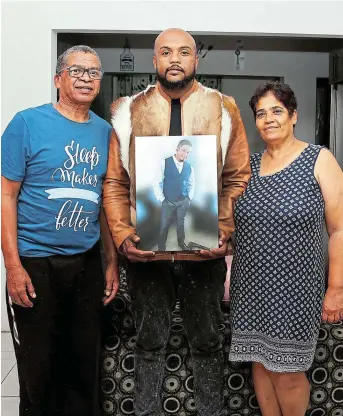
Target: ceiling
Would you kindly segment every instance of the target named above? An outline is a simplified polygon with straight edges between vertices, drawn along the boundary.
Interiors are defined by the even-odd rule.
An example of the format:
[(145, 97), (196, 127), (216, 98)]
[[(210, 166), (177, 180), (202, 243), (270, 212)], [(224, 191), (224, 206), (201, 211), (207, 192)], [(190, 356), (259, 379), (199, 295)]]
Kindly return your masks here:
[[(203, 34), (201, 35), (193, 35), (198, 45), (204, 42), (204, 51), (212, 44), (214, 50), (232, 50), (236, 49), (237, 41), (241, 40), (245, 50), (270, 51), (288, 51), (311, 52), (329, 52), (333, 50), (343, 48), (343, 38), (321, 38), (309, 37), (305, 38), (295, 37), (265, 36), (250, 36), (222, 35), (224, 34), (212, 35)], [(81, 44), (85, 44), (95, 48), (123, 48), (127, 36), (130, 47), (134, 49), (152, 49), (153, 47), (156, 34), (96, 33), (58, 33), (58, 40), (65, 42), (72, 45)]]

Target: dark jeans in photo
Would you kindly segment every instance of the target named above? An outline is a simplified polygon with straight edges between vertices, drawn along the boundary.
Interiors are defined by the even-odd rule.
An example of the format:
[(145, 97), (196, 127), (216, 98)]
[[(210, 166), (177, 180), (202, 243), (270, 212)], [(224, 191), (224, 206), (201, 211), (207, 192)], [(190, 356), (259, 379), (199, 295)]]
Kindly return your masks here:
[(21, 257), (21, 262), (31, 279), (37, 295), (36, 299), (31, 299), (34, 304), (33, 308), (26, 308), (10, 303), (8, 295), (6, 296), (9, 319), (17, 361), (20, 390), (20, 416), (99, 416), (101, 412), (99, 396), (100, 315), (102, 310), (102, 302), (104, 283), (100, 253), (100, 245), (96, 244), (93, 248), (84, 253), (70, 256), (59, 255), (46, 257)]
[(187, 196), (183, 200), (174, 202), (169, 201), (166, 199), (162, 202), (161, 217), (161, 223), (159, 239), (158, 244), (158, 251), (166, 251), (166, 243), (169, 229), (176, 216), (177, 236), (178, 244), (182, 246), (185, 242), (185, 228), (184, 224), (187, 211), (190, 205), (190, 200)]
[(227, 415), (224, 409), (223, 386), (223, 354), (219, 331), (222, 315), (220, 307), (224, 292), (224, 285), (227, 269), (225, 259), (220, 259), (195, 262), (182, 261), (178, 262), (161, 261), (142, 263), (127, 262), (127, 275), (128, 287), (131, 297), (137, 335), (135, 351), (135, 383), (134, 406), (136, 416), (158, 416), (162, 415), (160, 394), (164, 371), (166, 347), (169, 337), (172, 312), (178, 298), (191, 353), (194, 379), (194, 392), (197, 414), (201, 416), (218, 416)]

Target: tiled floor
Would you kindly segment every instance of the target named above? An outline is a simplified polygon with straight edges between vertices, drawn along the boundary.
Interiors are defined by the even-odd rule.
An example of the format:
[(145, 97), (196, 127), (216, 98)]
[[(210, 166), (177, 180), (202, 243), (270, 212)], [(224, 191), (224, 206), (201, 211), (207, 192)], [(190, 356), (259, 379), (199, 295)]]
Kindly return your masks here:
[(13, 346), (12, 339), (10, 333), (1, 332), (1, 337), (1, 406), (1, 413), (5, 416), (18, 416), (19, 412), (18, 408), (19, 402), (19, 389), (15, 356)]

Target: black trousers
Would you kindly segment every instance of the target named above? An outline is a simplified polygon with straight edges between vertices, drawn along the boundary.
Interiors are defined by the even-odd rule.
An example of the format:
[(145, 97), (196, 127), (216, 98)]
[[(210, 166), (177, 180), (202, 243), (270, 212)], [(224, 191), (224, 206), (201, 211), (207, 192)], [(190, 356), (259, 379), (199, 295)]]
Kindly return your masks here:
[(186, 215), (190, 205), (190, 201), (188, 197), (187, 197), (181, 201), (171, 202), (166, 199), (162, 202), (161, 217), (160, 236), (159, 234), (158, 249), (160, 251), (166, 251), (166, 243), (169, 229), (176, 216), (177, 236), (178, 244), (181, 245), (185, 243), (185, 228), (184, 223)]
[(223, 354), (219, 331), (222, 315), (220, 307), (224, 292), (224, 285), (227, 267), (224, 259), (194, 262), (171, 262), (161, 261), (142, 263), (127, 263), (127, 278), (137, 333), (135, 352), (135, 382), (134, 407), (136, 416), (158, 416), (162, 414), (161, 410), (160, 393), (163, 379), (165, 360), (166, 346), (169, 338), (171, 318), (175, 303), (178, 297), (191, 352), (194, 380), (194, 391), (197, 414), (201, 416), (221, 416), (226, 414), (223, 397)]
[(70, 256), (54, 256), (34, 258), (21, 257), (22, 265), (29, 274), (36, 292), (37, 298), (31, 299), (34, 304), (33, 308), (24, 308), (12, 303), (7, 295), (8, 313), (17, 361), (20, 390), (20, 416), (100, 416), (99, 389), (100, 321), (104, 284), (99, 243), (90, 250), (81, 254)]

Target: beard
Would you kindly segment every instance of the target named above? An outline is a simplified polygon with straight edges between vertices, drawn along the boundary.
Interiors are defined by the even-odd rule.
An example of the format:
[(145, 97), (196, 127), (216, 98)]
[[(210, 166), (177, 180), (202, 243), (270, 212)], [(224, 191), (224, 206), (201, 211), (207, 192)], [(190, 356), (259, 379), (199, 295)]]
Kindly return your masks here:
[(184, 78), (183, 80), (175, 81), (171, 81), (167, 80), (167, 74), (168, 70), (165, 71), (164, 75), (161, 75), (158, 70), (158, 67), (156, 70), (157, 79), (160, 83), (163, 86), (167, 89), (171, 91), (177, 90), (185, 88), (188, 84), (194, 80), (195, 78), (196, 73), (194, 68), (192, 73)]

